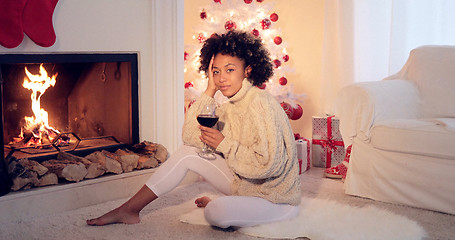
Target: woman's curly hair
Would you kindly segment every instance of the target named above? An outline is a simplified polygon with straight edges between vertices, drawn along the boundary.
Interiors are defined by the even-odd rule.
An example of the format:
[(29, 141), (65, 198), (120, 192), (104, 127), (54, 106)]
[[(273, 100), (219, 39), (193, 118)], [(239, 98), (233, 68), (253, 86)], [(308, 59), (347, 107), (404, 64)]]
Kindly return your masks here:
[(228, 55), (242, 59), (245, 63), (245, 67), (250, 66), (252, 69), (247, 79), (255, 86), (260, 86), (270, 78), (273, 74), (273, 66), (268, 51), (262, 43), (260, 39), (249, 33), (240, 31), (228, 31), (227, 33), (220, 35), (214, 34), (204, 42), (203, 46), (200, 52), (200, 64), (199, 71), (207, 72), (211, 58), (217, 54), (220, 53), (224, 55)]

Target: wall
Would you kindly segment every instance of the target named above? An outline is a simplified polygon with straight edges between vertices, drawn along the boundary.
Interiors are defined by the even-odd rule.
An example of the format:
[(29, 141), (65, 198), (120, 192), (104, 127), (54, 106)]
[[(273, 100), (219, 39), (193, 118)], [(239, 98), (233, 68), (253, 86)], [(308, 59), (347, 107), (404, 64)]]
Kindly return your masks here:
[[(322, 42), (323, 33), (324, 5), (324, 1), (318, 0), (264, 0), (268, 3), (274, 3), (273, 11), (279, 15), (279, 19), (273, 27), (280, 28), (282, 33), (283, 40), (289, 44), (287, 50), (290, 56), (289, 65), (295, 70), (295, 74), (289, 74), (288, 81), (294, 84), (294, 92), (299, 94), (303, 93), (308, 94), (302, 105), (304, 112), (303, 117), (298, 120), (291, 122), (294, 132), (299, 133), (307, 138), (311, 137), (311, 116), (322, 114), (320, 97), (320, 93), (323, 89), (320, 84), (321, 72)], [(194, 40), (192, 39), (193, 31), (199, 22), (199, 14), (203, 7), (211, 4), (212, 0), (185, 0), (185, 27), (184, 38), (185, 44), (194, 44)], [(244, 4), (242, 0), (236, 0), (240, 4)], [(192, 79), (185, 79), (186, 82)]]
[[(26, 37), (20, 46), (11, 50), (0, 46), (0, 53), (70, 52), (77, 51), (89, 52), (122, 51), (136, 51), (140, 53), (139, 65), (140, 93), (140, 139), (161, 143), (172, 153), (181, 142), (181, 128), (183, 121), (183, 43), (192, 42), (193, 27), (199, 18), (199, 11), (213, 0), (135, 0), (133, 5), (129, 0), (59, 0), (53, 18), (58, 41), (51, 48), (41, 48)], [(288, 52), (291, 58), (289, 63), (296, 70), (294, 75), (287, 78), (294, 84), (295, 92), (308, 94), (303, 104), (304, 114), (301, 119), (291, 122), (293, 129), (307, 137), (311, 137), (311, 116), (321, 114), (320, 105), (320, 93), (323, 89), (320, 85), (324, 1), (316, 0), (265, 0), (275, 3), (273, 10), (279, 14), (280, 18), (275, 27), (280, 27), (283, 34), (283, 40), (288, 42)]]
[(36, 45), (26, 35), (21, 45), (13, 49), (8, 49), (0, 46), (0, 54), (15, 53), (51, 53), (74, 52), (139, 52), (139, 96), (140, 140), (146, 140), (160, 143), (167, 147), (170, 152), (174, 151), (181, 141), (181, 127), (183, 123), (183, 73), (183, 12), (183, 0), (135, 0), (133, 4), (130, 0), (60, 0), (54, 12), (53, 19), (57, 40), (55, 44), (48, 48), (43, 48)]

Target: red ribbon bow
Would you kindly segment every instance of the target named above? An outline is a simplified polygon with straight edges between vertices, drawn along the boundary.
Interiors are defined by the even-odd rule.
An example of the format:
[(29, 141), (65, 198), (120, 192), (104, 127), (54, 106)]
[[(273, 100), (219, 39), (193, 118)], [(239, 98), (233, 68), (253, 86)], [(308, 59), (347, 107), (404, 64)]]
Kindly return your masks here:
[(337, 146), (337, 142), (338, 142), (340, 141), (335, 141), (331, 135), (327, 140), (324, 141), (320, 144), (325, 148), (329, 148), (333, 151), (334, 150), (336, 150)]

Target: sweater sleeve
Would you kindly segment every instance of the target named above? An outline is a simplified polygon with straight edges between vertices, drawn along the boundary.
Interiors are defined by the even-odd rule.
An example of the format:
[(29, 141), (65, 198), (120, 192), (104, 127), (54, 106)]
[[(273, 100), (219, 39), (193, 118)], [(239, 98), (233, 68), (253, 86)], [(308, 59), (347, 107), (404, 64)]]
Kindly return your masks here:
[[(243, 120), (240, 126), (240, 135), (235, 139), (231, 137), (225, 137), (223, 141), (217, 146), (217, 151), (222, 152), (228, 164), (236, 174), (244, 178), (255, 179), (263, 179), (272, 178), (278, 176), (284, 172), (285, 165), (289, 158), (284, 138), (284, 133), (283, 128), (290, 128), (289, 122), (285, 114), (282, 109), (276, 101), (269, 98), (255, 98), (250, 105), (244, 116), (242, 116)], [(250, 141), (241, 140), (248, 137)]]
[(202, 133), (198, 127), (200, 125), (197, 120), (197, 116), (202, 109), (204, 105), (210, 103), (215, 103), (214, 99), (204, 93), (202, 93), (199, 99), (196, 100), (187, 111), (185, 115), (185, 118), (182, 131), (182, 139), (184, 144), (193, 146), (198, 147), (203, 147), (203, 144), (199, 137)]

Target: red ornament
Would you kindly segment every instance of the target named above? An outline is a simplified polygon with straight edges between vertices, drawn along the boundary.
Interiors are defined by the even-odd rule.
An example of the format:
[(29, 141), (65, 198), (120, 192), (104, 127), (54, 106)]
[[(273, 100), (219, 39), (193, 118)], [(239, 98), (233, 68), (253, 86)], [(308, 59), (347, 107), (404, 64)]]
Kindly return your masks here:
[(189, 54), (185, 51), (184, 54), (184, 61), (187, 61), (188, 59)]
[(264, 19), (260, 22), (261, 26), (262, 29), (264, 30), (270, 28), (271, 22), (270, 20), (266, 18), (267, 19)]
[(278, 14), (274, 13), (273, 12), (270, 16), (270, 20), (274, 22), (276, 22), (277, 21), (279, 17), (278, 18)]
[(204, 42), (206, 39), (203, 33), (199, 33), (197, 37), (196, 37), (199, 42), (200, 43)]
[(283, 86), (287, 84), (287, 78), (285, 77), (281, 77), (279, 80), (279, 84)]
[(252, 0), (244, 0), (245, 3), (248, 4), (252, 3)]
[(185, 84), (185, 88), (193, 87), (193, 86), (192, 82), (186, 82)]
[(207, 12), (206, 14), (205, 10), (202, 10), (201, 14), (200, 12), (200, 18), (203, 19), (207, 19)]
[(225, 29), (228, 31), (235, 30), (236, 28), (236, 23), (231, 20), (228, 20), (225, 24)]
[(298, 103), (296, 108), (293, 108), (293, 115), (291, 116), (291, 120), (297, 120), (302, 117), (303, 113), (303, 109), (302, 108)]
[(285, 62), (289, 61), (289, 55), (287, 55), (283, 56), (284, 63)]
[(253, 35), (256, 37), (259, 37), (260, 34), (258, 30), (257, 29), (253, 29), (251, 33)]
[(277, 45), (280, 45), (282, 42), (282, 38), (280, 36), (276, 36), (274, 39), (274, 43)]
[(294, 109), (289, 103), (283, 102), (280, 104), (284, 111), (290, 120), (294, 113)]
[(276, 59), (273, 61), (275, 65), (275, 68), (277, 68), (281, 66), (281, 61), (277, 59)]
[(217, 3), (221, 4), (221, 0), (214, 0), (215, 3)]
[(257, 2), (261, 3), (265, 0), (257, 0)]
[(265, 89), (266, 88), (266, 84), (264, 83), (263, 82), (260, 86), (256, 86), (261, 89)]

